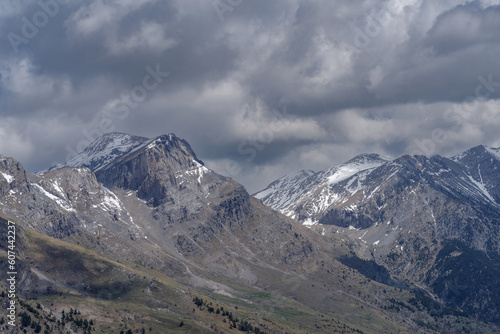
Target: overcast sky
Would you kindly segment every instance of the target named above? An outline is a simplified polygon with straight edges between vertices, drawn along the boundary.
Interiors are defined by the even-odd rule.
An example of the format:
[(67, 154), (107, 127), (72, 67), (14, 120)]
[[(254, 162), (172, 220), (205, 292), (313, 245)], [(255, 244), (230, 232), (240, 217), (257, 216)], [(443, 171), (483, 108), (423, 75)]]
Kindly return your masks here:
[(389, 0), (93, 0), (1, 0), (0, 8), (0, 153), (19, 159), (28, 171), (34, 172), (66, 160), (100, 134), (115, 131), (151, 137), (172, 132), (189, 141), (199, 158), (217, 172), (231, 176), (254, 192), (280, 176), (303, 169), (320, 170), (342, 162), (358, 154), (373, 152), (394, 158), (403, 154), (452, 155), (478, 144), (500, 147), (500, 0)]

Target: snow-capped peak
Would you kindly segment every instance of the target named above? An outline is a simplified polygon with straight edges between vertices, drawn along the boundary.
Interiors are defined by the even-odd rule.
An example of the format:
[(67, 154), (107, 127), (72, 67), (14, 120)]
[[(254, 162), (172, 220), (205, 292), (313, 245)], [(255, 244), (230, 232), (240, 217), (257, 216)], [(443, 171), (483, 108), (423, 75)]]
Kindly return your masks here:
[(481, 145), (474, 147), (454, 156), (450, 159), (452, 160), (459, 163), (469, 159), (473, 159), (474, 160), (478, 158), (479, 156), (483, 156), (487, 157), (489, 155), (493, 156), (495, 158), (500, 160), (500, 148), (494, 148), (484, 145)]
[(350, 160), (338, 166), (333, 167), (325, 170), (325, 171), (318, 173), (322, 178), (327, 180), (329, 184), (334, 184), (342, 181), (349, 178), (354, 175), (362, 171), (379, 167), (383, 164), (389, 162), (377, 154), (363, 154), (357, 156)]
[[(310, 171), (301, 171), (283, 177), (273, 182), (265, 189), (254, 195), (268, 205), (280, 211), (285, 214), (293, 217), (296, 207), (301, 205), (311, 207), (309, 213), (323, 210), (341, 199), (337, 193), (331, 191), (331, 187), (338, 183), (358, 175), (359, 177), (355, 187), (353, 183), (349, 183), (349, 190), (356, 192), (357, 187), (360, 187), (365, 175), (361, 175), (385, 164), (389, 161), (376, 154), (362, 154), (338, 166), (332, 167), (317, 173)], [(317, 206), (311, 203), (319, 203)]]
[(64, 167), (86, 167), (94, 171), (99, 170), (108, 165), (117, 158), (149, 143), (152, 139), (121, 133), (112, 132), (104, 135), (93, 142), (79, 154), (74, 157), (65, 163), (54, 166), (45, 171), (40, 172), (40, 174), (56, 169)]
[(311, 176), (315, 174), (315, 172), (311, 170), (302, 170), (297, 172), (286, 175), (276, 180), (263, 190), (253, 195), (258, 199), (262, 199), (274, 193), (275, 191), (286, 188), (293, 188), (297, 186), (297, 184), (301, 182)]

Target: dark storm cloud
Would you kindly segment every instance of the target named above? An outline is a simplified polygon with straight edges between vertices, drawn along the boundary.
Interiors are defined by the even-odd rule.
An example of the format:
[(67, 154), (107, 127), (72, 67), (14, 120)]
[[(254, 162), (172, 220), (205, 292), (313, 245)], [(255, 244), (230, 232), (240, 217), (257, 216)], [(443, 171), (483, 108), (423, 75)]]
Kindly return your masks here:
[[(150, 136), (173, 132), (187, 139), (202, 159), (219, 172), (231, 175), (255, 190), (280, 175), (303, 168), (322, 169), (363, 152), (376, 152), (392, 156), (413, 152), (451, 154), (480, 143), (500, 146), (498, 135), (500, 76), (499, 55), (500, 2), (496, 0), (468, 1), (393, 0), (377, 1), (275, 0), (208, 1), (192, 0), (88, 0), (72, 1), (34, 0), (19, 2), (1, 2), (0, 10), (0, 152), (20, 159), (30, 171), (43, 169), (55, 161), (62, 161), (103, 130), (98, 123), (109, 117), (112, 130)], [(123, 117), (111, 116), (112, 110), (124, 105), (124, 96), (129, 98), (136, 87), (142, 87), (148, 68), (170, 73)], [(37, 22), (36, 33), (24, 34)], [(48, 22), (42, 22), (45, 11)]]
[(424, 41), (424, 45), (431, 47), (437, 55), (447, 55), (478, 46), (483, 46), (498, 47), (500, 40), (498, 32), (500, 28), (500, 7), (491, 7), (484, 11), (476, 1), (465, 5), (458, 6), (451, 10), (444, 13), (439, 16)]
[[(332, 24), (318, 12), (324, 10), (328, 13), (335, 12), (333, 7), (329, 11), (322, 7), (309, 10), (305, 25), (298, 19), (292, 27), (287, 40), (283, 43), (285, 47), (279, 50), (255, 72), (249, 75), (249, 85), (256, 95), (264, 97), (269, 104), (275, 104), (279, 101), (288, 101), (290, 109), (302, 114), (321, 113), (353, 107), (364, 108), (396, 103), (449, 101), (460, 102), (476, 88), (478, 75), (500, 77), (497, 54), (500, 50), (497, 31), (499, 14), (498, 7), (482, 8), (479, 3), (453, 7), (437, 16), (427, 32), (421, 33), (412, 32), (413, 24), (418, 25), (423, 14), (418, 10), (430, 5), (425, 1), (419, 8), (416, 4), (398, 14), (391, 13), (386, 27), (379, 28), (379, 33), (371, 38), (367, 32), (368, 22), (372, 21), (369, 11), (339, 19), (339, 25)], [(334, 48), (343, 42), (357, 51), (346, 62), (338, 48), (327, 57), (321, 57), (322, 48)], [(329, 69), (329, 65), (335, 68), (334, 74), (316, 87), (316, 78)], [(390, 38), (393, 29), (410, 34), (407, 38)], [(314, 36), (322, 36), (317, 31), (324, 30), (323, 45), (313, 43)], [(382, 77), (374, 85), (371, 78), (378, 68)], [(315, 16), (314, 26), (307, 25), (310, 16)], [(491, 97), (498, 98), (500, 90), (496, 90)], [(461, 37), (452, 42), (451, 35)], [(463, 37), (462, 30), (467, 30), (467, 36)], [(448, 56), (442, 54), (446, 48)], [(309, 38), (308, 33), (315, 35)]]

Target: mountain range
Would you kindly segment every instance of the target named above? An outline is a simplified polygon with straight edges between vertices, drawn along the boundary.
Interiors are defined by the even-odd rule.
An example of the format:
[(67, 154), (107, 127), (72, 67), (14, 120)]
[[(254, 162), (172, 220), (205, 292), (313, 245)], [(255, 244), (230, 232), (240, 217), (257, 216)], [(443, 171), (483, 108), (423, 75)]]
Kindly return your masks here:
[(500, 149), (483, 146), (478, 146), (450, 158), (435, 156), (430, 158), (423, 156), (405, 156), (392, 160), (373, 154), (360, 155), (342, 164), (317, 173), (307, 170), (285, 176), (273, 182), (265, 189), (254, 195), (266, 204), (305, 225), (325, 233), (340, 233), (359, 240), (365, 245), (361, 251), (402, 280), (427, 287), (436, 296), (449, 305), (491, 321), (498, 319), (500, 287), (498, 255), (500, 254)]
[[(19, 162), (12, 158), (0, 156), (0, 227), (2, 235), (0, 265), (7, 272), (7, 221), (17, 225), (18, 305), (18, 328), (35, 333), (39, 327), (49, 333), (118, 333), (122, 332), (183, 333), (361, 333), (453, 333), (464, 332), (493, 333), (499, 331), (500, 261), (499, 229), (500, 201), (499, 174), (500, 150), (481, 145), (449, 159), (442, 157), (405, 156), (392, 160), (374, 154), (360, 155), (343, 164), (321, 172), (303, 171), (280, 178), (252, 197), (240, 184), (207, 168), (186, 141), (172, 134), (148, 138), (119, 133), (109, 133), (98, 139), (71, 160), (35, 174), (27, 173)], [(16, 329), (2, 322), (0, 329), (16, 333)], [(2, 301), (7, 303), (6, 287), (2, 281)]]

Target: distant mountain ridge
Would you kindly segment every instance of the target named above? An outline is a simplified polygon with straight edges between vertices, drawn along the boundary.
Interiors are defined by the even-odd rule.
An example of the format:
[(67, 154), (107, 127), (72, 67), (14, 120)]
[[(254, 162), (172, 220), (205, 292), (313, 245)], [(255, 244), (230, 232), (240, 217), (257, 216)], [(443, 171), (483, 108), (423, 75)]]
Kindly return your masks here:
[[(398, 174), (410, 173), (410, 169), (416, 170), (427, 164), (421, 176), (428, 179), (435, 186), (440, 188), (456, 197), (467, 197), (471, 200), (495, 207), (500, 204), (498, 181), (495, 172), (498, 167), (493, 161), (500, 161), (500, 149), (480, 145), (449, 159), (438, 156), (430, 158), (419, 156), (412, 157), (404, 156), (391, 161), (376, 154), (362, 154), (344, 163), (316, 173), (312, 171), (302, 171), (285, 176), (273, 182), (266, 188), (253, 195), (258, 198), (265, 204), (287, 215), (300, 221), (319, 221), (322, 215), (332, 207), (348, 207), (358, 201), (359, 196), (373, 197), (378, 189), (378, 185)], [(485, 179), (480, 169), (485, 169)], [(455, 177), (455, 184), (450, 180)]]
[[(293, 218), (302, 217), (298, 220), (307, 220), (316, 214), (321, 212), (333, 203), (337, 203), (343, 199), (336, 193), (330, 192), (329, 189), (340, 183), (357, 175), (364, 175), (368, 172), (388, 162), (376, 154), (361, 154), (342, 164), (317, 173), (310, 171), (303, 173), (299, 172), (279, 179), (270, 184), (267, 188), (253, 195), (262, 200), (266, 204)], [(356, 192), (360, 182), (354, 185), (351, 181), (346, 188), (348, 193), (352, 193)], [(310, 202), (304, 203), (304, 198), (314, 198), (314, 203)], [(308, 214), (303, 214), (301, 210), (305, 210)]]
[[(499, 293), (500, 279), (486, 280), (482, 289), (478, 289), (474, 272), (472, 268), (475, 264), (472, 255), (460, 265), (465, 269), (452, 268), (449, 247), (457, 247), (457, 254), (484, 254), (484, 270), (494, 272), (500, 269), (500, 238), (500, 149), (479, 145), (449, 159), (439, 156), (403, 156), (391, 161), (381, 159), (375, 155), (363, 155), (338, 166), (316, 173), (299, 173), (286, 176), (273, 182), (266, 188), (254, 195), (267, 205), (323, 234), (340, 233), (363, 242), (365, 246), (357, 251), (371, 254), (377, 263), (387, 268), (401, 279), (416, 282), (430, 286), (436, 295), (468, 312), (474, 312), (474, 305), (479, 305), (495, 299), (494, 295)], [(481, 318), (494, 319), (500, 312), (500, 307), (491, 305), (488, 309), (480, 308)], [(461, 298), (456, 298), (457, 290), (452, 287), (459, 281), (464, 292), (460, 291)]]

